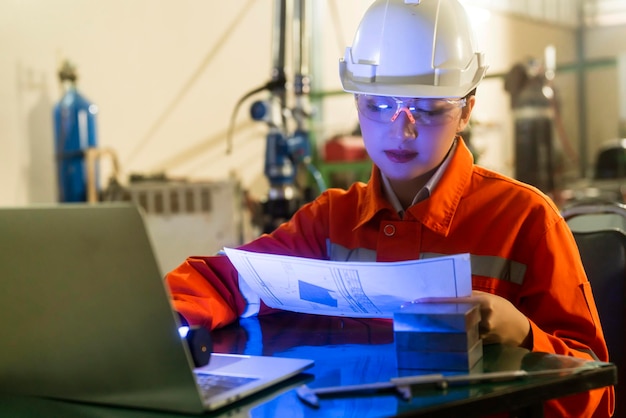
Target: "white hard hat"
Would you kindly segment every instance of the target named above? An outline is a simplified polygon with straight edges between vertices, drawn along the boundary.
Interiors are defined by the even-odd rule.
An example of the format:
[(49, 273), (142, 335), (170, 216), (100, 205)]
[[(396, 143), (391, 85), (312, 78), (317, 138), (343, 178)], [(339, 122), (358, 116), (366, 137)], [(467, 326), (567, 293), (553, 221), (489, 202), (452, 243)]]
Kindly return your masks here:
[(347, 47), (339, 66), (341, 82), (345, 91), (355, 93), (401, 97), (450, 98), (464, 97), (476, 87), (484, 76), (487, 68), (483, 54), (478, 51), (469, 19), (463, 6), (456, 0), (376, 0), (367, 10), (357, 30), (352, 47)]

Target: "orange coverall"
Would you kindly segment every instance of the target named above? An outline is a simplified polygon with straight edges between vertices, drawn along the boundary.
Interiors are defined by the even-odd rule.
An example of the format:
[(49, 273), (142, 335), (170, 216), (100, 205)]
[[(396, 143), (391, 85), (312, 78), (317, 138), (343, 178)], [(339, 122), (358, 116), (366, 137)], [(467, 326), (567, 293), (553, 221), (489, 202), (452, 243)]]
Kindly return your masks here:
[[(592, 359), (592, 351), (601, 361), (608, 361), (608, 354), (591, 289), (582, 265), (576, 244), (568, 226), (551, 200), (535, 188), (473, 164), (473, 158), (463, 141), (459, 141), (449, 165), (429, 198), (407, 209), (402, 220), (384, 196), (379, 171), (375, 165), (368, 184), (356, 183), (348, 190), (330, 189), (302, 208), (286, 223), (270, 234), (264, 235), (240, 248), (252, 251), (331, 260), (356, 261), (396, 261), (422, 258), (446, 254), (471, 253), (473, 288), (505, 297), (530, 319), (533, 341), (532, 350)], [(245, 309), (246, 301), (239, 290), (238, 274), (226, 256), (191, 257), (165, 277), (172, 294), (174, 307), (189, 323), (214, 329), (234, 321)], [(613, 388), (604, 388), (546, 403), (547, 417), (608, 417), (614, 409)], [(271, 309), (261, 304), (260, 315)]]

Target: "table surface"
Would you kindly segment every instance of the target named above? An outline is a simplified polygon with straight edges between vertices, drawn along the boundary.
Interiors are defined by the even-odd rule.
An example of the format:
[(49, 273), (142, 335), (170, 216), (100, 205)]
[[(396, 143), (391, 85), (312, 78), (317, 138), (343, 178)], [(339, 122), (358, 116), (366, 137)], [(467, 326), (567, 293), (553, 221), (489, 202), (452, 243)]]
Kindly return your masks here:
[[(446, 390), (432, 389), (416, 391), (408, 402), (391, 393), (362, 396), (321, 398), (319, 410), (305, 405), (298, 399), (294, 389), (305, 383), (311, 388), (379, 382), (410, 373), (397, 368), (391, 321), (342, 318), (285, 313), (243, 319), (238, 323), (213, 333), (214, 351), (219, 352), (306, 358), (315, 359), (315, 365), (304, 373), (212, 415), (233, 417), (318, 416), (414, 416), (419, 417), (442, 416), (462, 416), (467, 418), (516, 409), (522, 413), (541, 412), (541, 401), (615, 384), (617, 377), (616, 367), (609, 363), (593, 364), (598, 367), (589, 367), (572, 358), (541, 353), (531, 353), (526, 350), (498, 345), (485, 346), (483, 358), (471, 373), (511, 370), (533, 371), (581, 367), (580, 372), (563, 376), (535, 377), (506, 382), (476, 384), (450, 387)], [(83, 404), (47, 399), (0, 395), (0, 416), (20, 418), (32, 417), (157, 418), (184, 416), (163, 412), (143, 411)], [(425, 374), (433, 371), (414, 371), (409, 374)]]

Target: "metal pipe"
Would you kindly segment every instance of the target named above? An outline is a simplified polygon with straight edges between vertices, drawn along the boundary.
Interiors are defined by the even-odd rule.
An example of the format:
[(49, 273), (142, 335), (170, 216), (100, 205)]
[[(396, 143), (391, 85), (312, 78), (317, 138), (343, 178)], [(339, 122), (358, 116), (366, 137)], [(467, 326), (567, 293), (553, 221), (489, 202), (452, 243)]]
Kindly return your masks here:
[(98, 185), (98, 161), (104, 156), (109, 156), (112, 164), (112, 171), (111, 178), (117, 180), (120, 172), (118, 158), (114, 149), (110, 148), (102, 148), (90, 147), (85, 150), (87, 179), (87, 203), (96, 203), (99, 201), (98, 196), (97, 183)]
[(578, 156), (579, 154), (580, 174), (581, 178), (587, 178), (588, 156), (587, 113), (586, 99), (587, 100), (586, 90), (585, 69), (585, 52), (584, 43), (585, 27), (583, 23), (582, 9), (581, 8), (579, 19), (579, 25), (576, 31), (577, 61), (578, 61), (577, 79), (578, 93), (578, 113), (579, 147)]
[(306, 12), (306, 0), (295, 0), (294, 10), (293, 33), (293, 39), (297, 40), (294, 49), (294, 63), (295, 67), (294, 84), (295, 101), (294, 116), (297, 125), (296, 130), (304, 130), (304, 124), (309, 112), (306, 108), (306, 104), (303, 96), (308, 95), (310, 91), (309, 64), (309, 46), (310, 42), (309, 31), (309, 25), (307, 19), (308, 15)]
[(308, 16), (306, 9), (307, 7), (306, 0), (295, 0), (293, 30), (293, 36), (297, 41), (294, 50), (294, 56), (296, 77), (307, 78), (295, 86), (295, 94), (309, 94), (308, 78), (309, 72), (309, 52), (310, 38)]
[(272, 44), (273, 70), (272, 68), (272, 82), (274, 82), (274, 86), (271, 94), (279, 99), (281, 110), (286, 106), (286, 93), (285, 84), (286, 80), (285, 69), (285, 54), (286, 24), (287, 7), (286, 0), (275, 0), (273, 37)]

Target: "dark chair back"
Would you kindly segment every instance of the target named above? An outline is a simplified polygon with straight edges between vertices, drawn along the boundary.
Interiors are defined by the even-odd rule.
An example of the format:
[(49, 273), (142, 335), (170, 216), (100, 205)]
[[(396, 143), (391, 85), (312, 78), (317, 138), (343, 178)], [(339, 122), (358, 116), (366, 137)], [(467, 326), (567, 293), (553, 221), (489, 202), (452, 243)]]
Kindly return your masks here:
[(592, 231), (572, 231), (578, 246), (583, 264), (592, 288), (609, 352), (610, 360), (618, 367), (618, 384), (615, 388), (617, 404), (614, 417), (626, 417), (626, 272), (626, 234), (617, 228)]
[(626, 232), (626, 205), (618, 202), (592, 201), (582, 201), (571, 203), (562, 209), (561, 214), (566, 220), (572, 231), (592, 231), (616, 228)]

